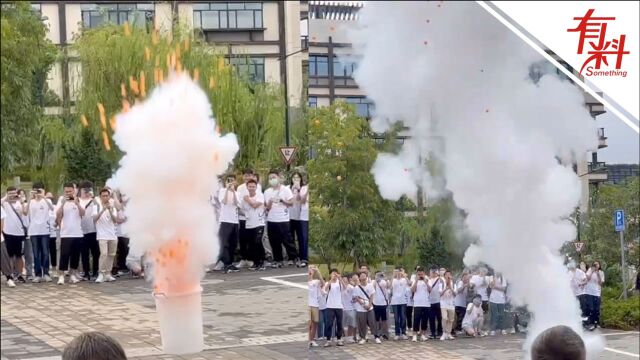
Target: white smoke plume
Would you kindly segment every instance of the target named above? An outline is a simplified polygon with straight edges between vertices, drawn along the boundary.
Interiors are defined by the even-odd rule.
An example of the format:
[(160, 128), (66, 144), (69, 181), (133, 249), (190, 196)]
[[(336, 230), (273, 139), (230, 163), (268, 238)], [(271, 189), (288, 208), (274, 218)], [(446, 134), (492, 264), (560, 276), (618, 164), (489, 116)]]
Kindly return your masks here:
[[(458, 207), (465, 209), (467, 229), (479, 239), (479, 244), (468, 249), (465, 261), (468, 265), (482, 261), (502, 272), (510, 282), (509, 292), (514, 302), (527, 305), (534, 315), (525, 349), (529, 348), (533, 338), (546, 328), (560, 324), (570, 326), (586, 340), (590, 358), (594, 358), (604, 345), (601, 339), (583, 334), (578, 304), (571, 291), (559, 249), (566, 242), (574, 239), (575, 227), (565, 219), (579, 202), (580, 181), (569, 164), (597, 147), (596, 126), (585, 106), (583, 95), (579, 88), (553, 74), (545, 74), (536, 84), (529, 76), (531, 65), (543, 59), (501, 24), (473, 2), (384, 2), (369, 2), (361, 12), (357, 27), (348, 33), (359, 61), (355, 79), (375, 104), (376, 110), (372, 125), (375, 131), (384, 131), (397, 121), (402, 121), (413, 138), (409, 148), (397, 155), (381, 154), (372, 171), (384, 197), (397, 200), (403, 193), (411, 196), (421, 181), (431, 199), (441, 195), (432, 180), (442, 175)], [(430, 154), (445, 164), (443, 174), (428, 174), (416, 159), (427, 159)], [(413, 184), (397, 183), (403, 168), (410, 168)]]
[(131, 239), (130, 245), (135, 254), (148, 254), (147, 259), (153, 263), (153, 278), (157, 291), (176, 292), (191, 290), (182, 287), (197, 287), (207, 265), (213, 263), (218, 253), (217, 226), (212, 206), (209, 201), (210, 195), (215, 193), (218, 182), (216, 177), (226, 171), (239, 148), (235, 135), (231, 133), (221, 137), (216, 131), (211, 105), (206, 95), (188, 76), (173, 74), (169, 80), (155, 89), (147, 100), (132, 107), (129, 112), (118, 115), (114, 141), (125, 154), (120, 161), (118, 170), (108, 182), (111, 187), (118, 189), (129, 198), (126, 211), (128, 220), (124, 225)]

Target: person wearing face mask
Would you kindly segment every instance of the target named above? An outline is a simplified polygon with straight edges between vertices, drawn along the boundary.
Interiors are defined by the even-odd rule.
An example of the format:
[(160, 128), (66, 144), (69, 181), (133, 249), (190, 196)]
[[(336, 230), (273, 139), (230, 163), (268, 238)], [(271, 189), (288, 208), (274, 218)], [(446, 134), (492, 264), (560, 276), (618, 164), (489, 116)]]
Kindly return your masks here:
[(275, 170), (271, 170), (268, 175), (270, 188), (265, 191), (264, 195), (267, 211), (267, 229), (269, 241), (272, 249), (274, 261), (272, 265), (275, 268), (283, 266), (283, 258), (282, 247), (285, 247), (289, 261), (290, 267), (297, 258), (297, 250), (290, 236), (290, 226), (289, 209), (293, 204), (293, 194), (289, 188), (281, 184), (281, 179), (280, 172)]
[(601, 295), (602, 285), (604, 284), (605, 278), (605, 274), (601, 269), (599, 261), (595, 261), (586, 273), (587, 282), (584, 290), (587, 298), (588, 318), (588, 329), (592, 332), (599, 324), (600, 317)]
[(308, 188), (300, 172), (294, 172), (291, 178), (291, 183), (290, 187), (293, 194), (293, 205), (290, 209), (290, 230), (293, 243), (297, 239), (299, 251), (299, 256), (300, 261), (296, 264), (299, 267), (306, 267), (308, 260), (308, 217), (309, 213), (308, 194)]

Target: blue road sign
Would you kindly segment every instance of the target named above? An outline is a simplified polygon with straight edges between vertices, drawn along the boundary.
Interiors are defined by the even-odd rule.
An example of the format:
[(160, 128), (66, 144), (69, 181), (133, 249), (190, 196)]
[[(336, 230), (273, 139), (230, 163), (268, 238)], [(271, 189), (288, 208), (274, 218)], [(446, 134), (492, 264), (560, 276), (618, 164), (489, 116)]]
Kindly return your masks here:
[(618, 232), (624, 231), (625, 227), (624, 215), (624, 211), (622, 210), (615, 210), (614, 217), (615, 231)]

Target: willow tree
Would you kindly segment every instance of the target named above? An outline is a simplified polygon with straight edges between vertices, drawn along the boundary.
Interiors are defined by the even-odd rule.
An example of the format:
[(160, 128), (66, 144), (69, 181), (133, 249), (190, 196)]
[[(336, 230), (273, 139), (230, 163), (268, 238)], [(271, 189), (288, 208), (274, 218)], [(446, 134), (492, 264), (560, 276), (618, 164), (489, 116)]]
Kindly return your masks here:
[[(284, 142), (284, 122), (285, 104), (282, 90), (278, 84), (253, 84), (226, 62), (223, 55), (215, 52), (211, 45), (193, 38), (192, 33), (187, 31), (176, 31), (172, 36), (125, 24), (124, 26), (106, 25), (102, 27), (82, 31), (76, 39), (73, 49), (79, 59), (82, 79), (77, 96), (78, 129), (83, 126), (90, 130), (97, 141), (104, 142), (104, 160), (113, 167), (122, 154), (109, 140), (113, 131), (111, 124), (112, 117), (137, 101), (141, 101), (152, 92), (154, 87), (167, 80), (170, 71), (187, 72), (201, 87), (209, 97), (218, 126), (222, 133), (233, 132), (238, 136), (240, 150), (234, 162), (237, 168), (248, 167), (266, 168), (280, 162), (277, 146)], [(105, 179), (93, 179), (99, 182)]]
[(46, 81), (46, 73), (55, 60), (56, 48), (46, 37), (46, 28), (37, 14), (32, 10), (28, 2), (16, 1), (8, 2), (2, 1), (1, 20), (1, 104), (2, 149), (0, 157), (2, 181), (22, 168), (22, 174), (29, 175), (29, 167), (37, 155), (42, 133), (42, 128), (46, 120), (43, 112), (45, 103)]

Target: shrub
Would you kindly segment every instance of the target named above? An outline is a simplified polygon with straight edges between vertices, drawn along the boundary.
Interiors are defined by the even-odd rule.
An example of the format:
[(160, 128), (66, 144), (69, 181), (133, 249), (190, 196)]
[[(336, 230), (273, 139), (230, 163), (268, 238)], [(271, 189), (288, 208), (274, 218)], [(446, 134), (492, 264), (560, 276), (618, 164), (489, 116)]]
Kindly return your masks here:
[(618, 299), (622, 291), (618, 288), (604, 288), (602, 294), (601, 317), (601, 323), (603, 327), (625, 330), (638, 330), (640, 327), (640, 295), (636, 294), (630, 295), (629, 299)]

